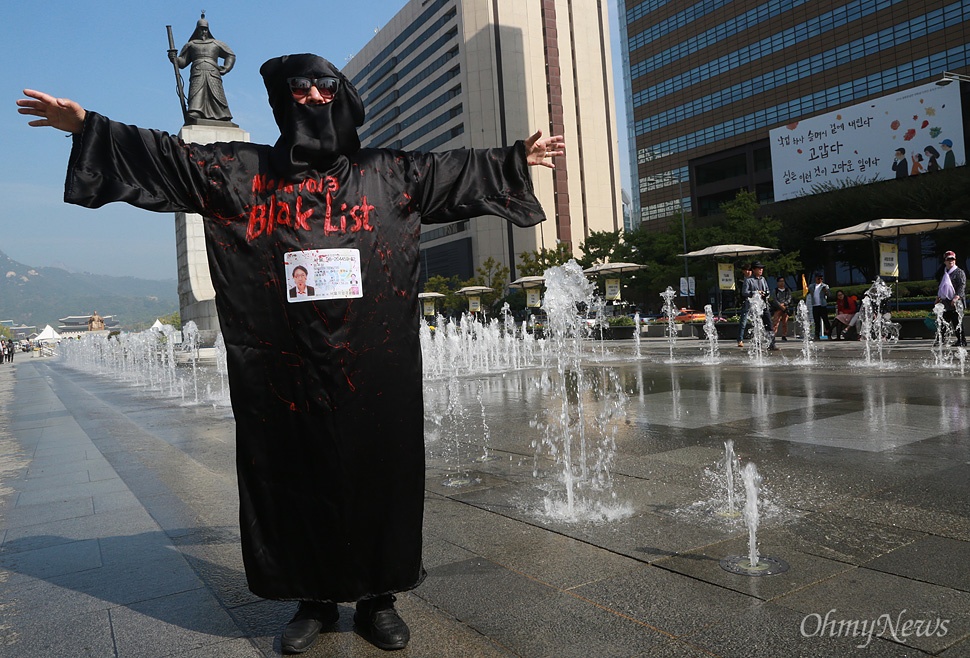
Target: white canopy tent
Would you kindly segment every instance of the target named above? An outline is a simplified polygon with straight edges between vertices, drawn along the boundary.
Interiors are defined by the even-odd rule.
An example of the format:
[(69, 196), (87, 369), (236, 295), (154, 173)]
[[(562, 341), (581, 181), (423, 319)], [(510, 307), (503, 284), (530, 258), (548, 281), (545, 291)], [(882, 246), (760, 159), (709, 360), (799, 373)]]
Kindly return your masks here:
[(61, 340), (61, 335), (49, 325), (46, 325), (44, 330), (34, 339), (38, 342), (55, 342)]

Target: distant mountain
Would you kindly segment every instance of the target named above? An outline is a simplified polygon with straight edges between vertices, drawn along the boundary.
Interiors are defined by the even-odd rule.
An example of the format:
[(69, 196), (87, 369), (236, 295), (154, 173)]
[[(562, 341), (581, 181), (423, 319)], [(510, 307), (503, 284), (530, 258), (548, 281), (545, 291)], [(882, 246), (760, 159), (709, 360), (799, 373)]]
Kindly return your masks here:
[(138, 329), (147, 327), (157, 318), (179, 310), (176, 280), (160, 281), (69, 272), (63, 269), (48, 267), (31, 267), (12, 260), (0, 250), (0, 320), (12, 320), (17, 324), (37, 326), (39, 332), (47, 324), (57, 328), (59, 318), (74, 315), (88, 315), (97, 310), (102, 316), (111, 315), (120, 323), (122, 329)]

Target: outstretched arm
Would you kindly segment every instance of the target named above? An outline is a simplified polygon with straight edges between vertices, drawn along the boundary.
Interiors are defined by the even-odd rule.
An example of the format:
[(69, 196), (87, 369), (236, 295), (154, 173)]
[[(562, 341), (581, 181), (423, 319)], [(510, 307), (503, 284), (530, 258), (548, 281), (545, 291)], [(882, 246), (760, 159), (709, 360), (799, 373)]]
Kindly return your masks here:
[(25, 88), (24, 94), (30, 98), (17, 100), (18, 110), (20, 114), (40, 117), (40, 119), (29, 121), (28, 125), (38, 127), (49, 126), (70, 133), (77, 133), (81, 132), (86, 114), (85, 110), (77, 103), (69, 99), (61, 98), (56, 98), (45, 93)]
[(541, 129), (527, 139), (525, 143), (527, 159), (527, 163), (531, 166), (541, 165), (550, 168), (555, 168), (554, 162), (547, 162), (545, 158), (556, 156), (560, 156), (564, 155), (564, 137), (560, 135), (543, 138)]

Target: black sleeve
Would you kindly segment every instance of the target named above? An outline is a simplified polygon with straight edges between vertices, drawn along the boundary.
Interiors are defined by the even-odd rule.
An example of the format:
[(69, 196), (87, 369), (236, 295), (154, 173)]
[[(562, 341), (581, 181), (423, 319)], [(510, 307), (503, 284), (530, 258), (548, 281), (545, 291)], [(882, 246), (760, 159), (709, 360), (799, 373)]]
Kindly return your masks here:
[(543, 210), (534, 193), (523, 141), (518, 141), (512, 147), (488, 149), (463, 149), (431, 154), (412, 154), (419, 184), (416, 197), (419, 201), (423, 223), (443, 223), (486, 215), (498, 216), (524, 227), (534, 225), (546, 219)]
[(97, 208), (111, 202), (119, 201), (149, 210), (163, 212), (203, 212), (207, 187), (205, 168), (197, 155), (204, 147), (186, 145), (178, 138), (163, 132), (144, 129), (111, 121), (102, 115), (88, 111), (81, 132), (74, 135), (65, 186), (64, 201), (91, 208)]

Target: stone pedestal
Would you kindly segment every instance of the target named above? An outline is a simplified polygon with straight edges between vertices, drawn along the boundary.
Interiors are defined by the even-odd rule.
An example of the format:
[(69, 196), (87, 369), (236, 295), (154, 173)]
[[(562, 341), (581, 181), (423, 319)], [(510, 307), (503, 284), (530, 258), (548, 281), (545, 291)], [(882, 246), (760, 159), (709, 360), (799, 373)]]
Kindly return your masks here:
[[(202, 215), (179, 212), (175, 216), (180, 316), (183, 327), (188, 321), (194, 321), (203, 335), (213, 335), (220, 330), (215, 303), (215, 292), (211, 281), (205, 243)], [(178, 135), (186, 142), (201, 144), (234, 141), (249, 142), (250, 134), (232, 124), (212, 125), (218, 122), (206, 122), (205, 125), (184, 125)]]

